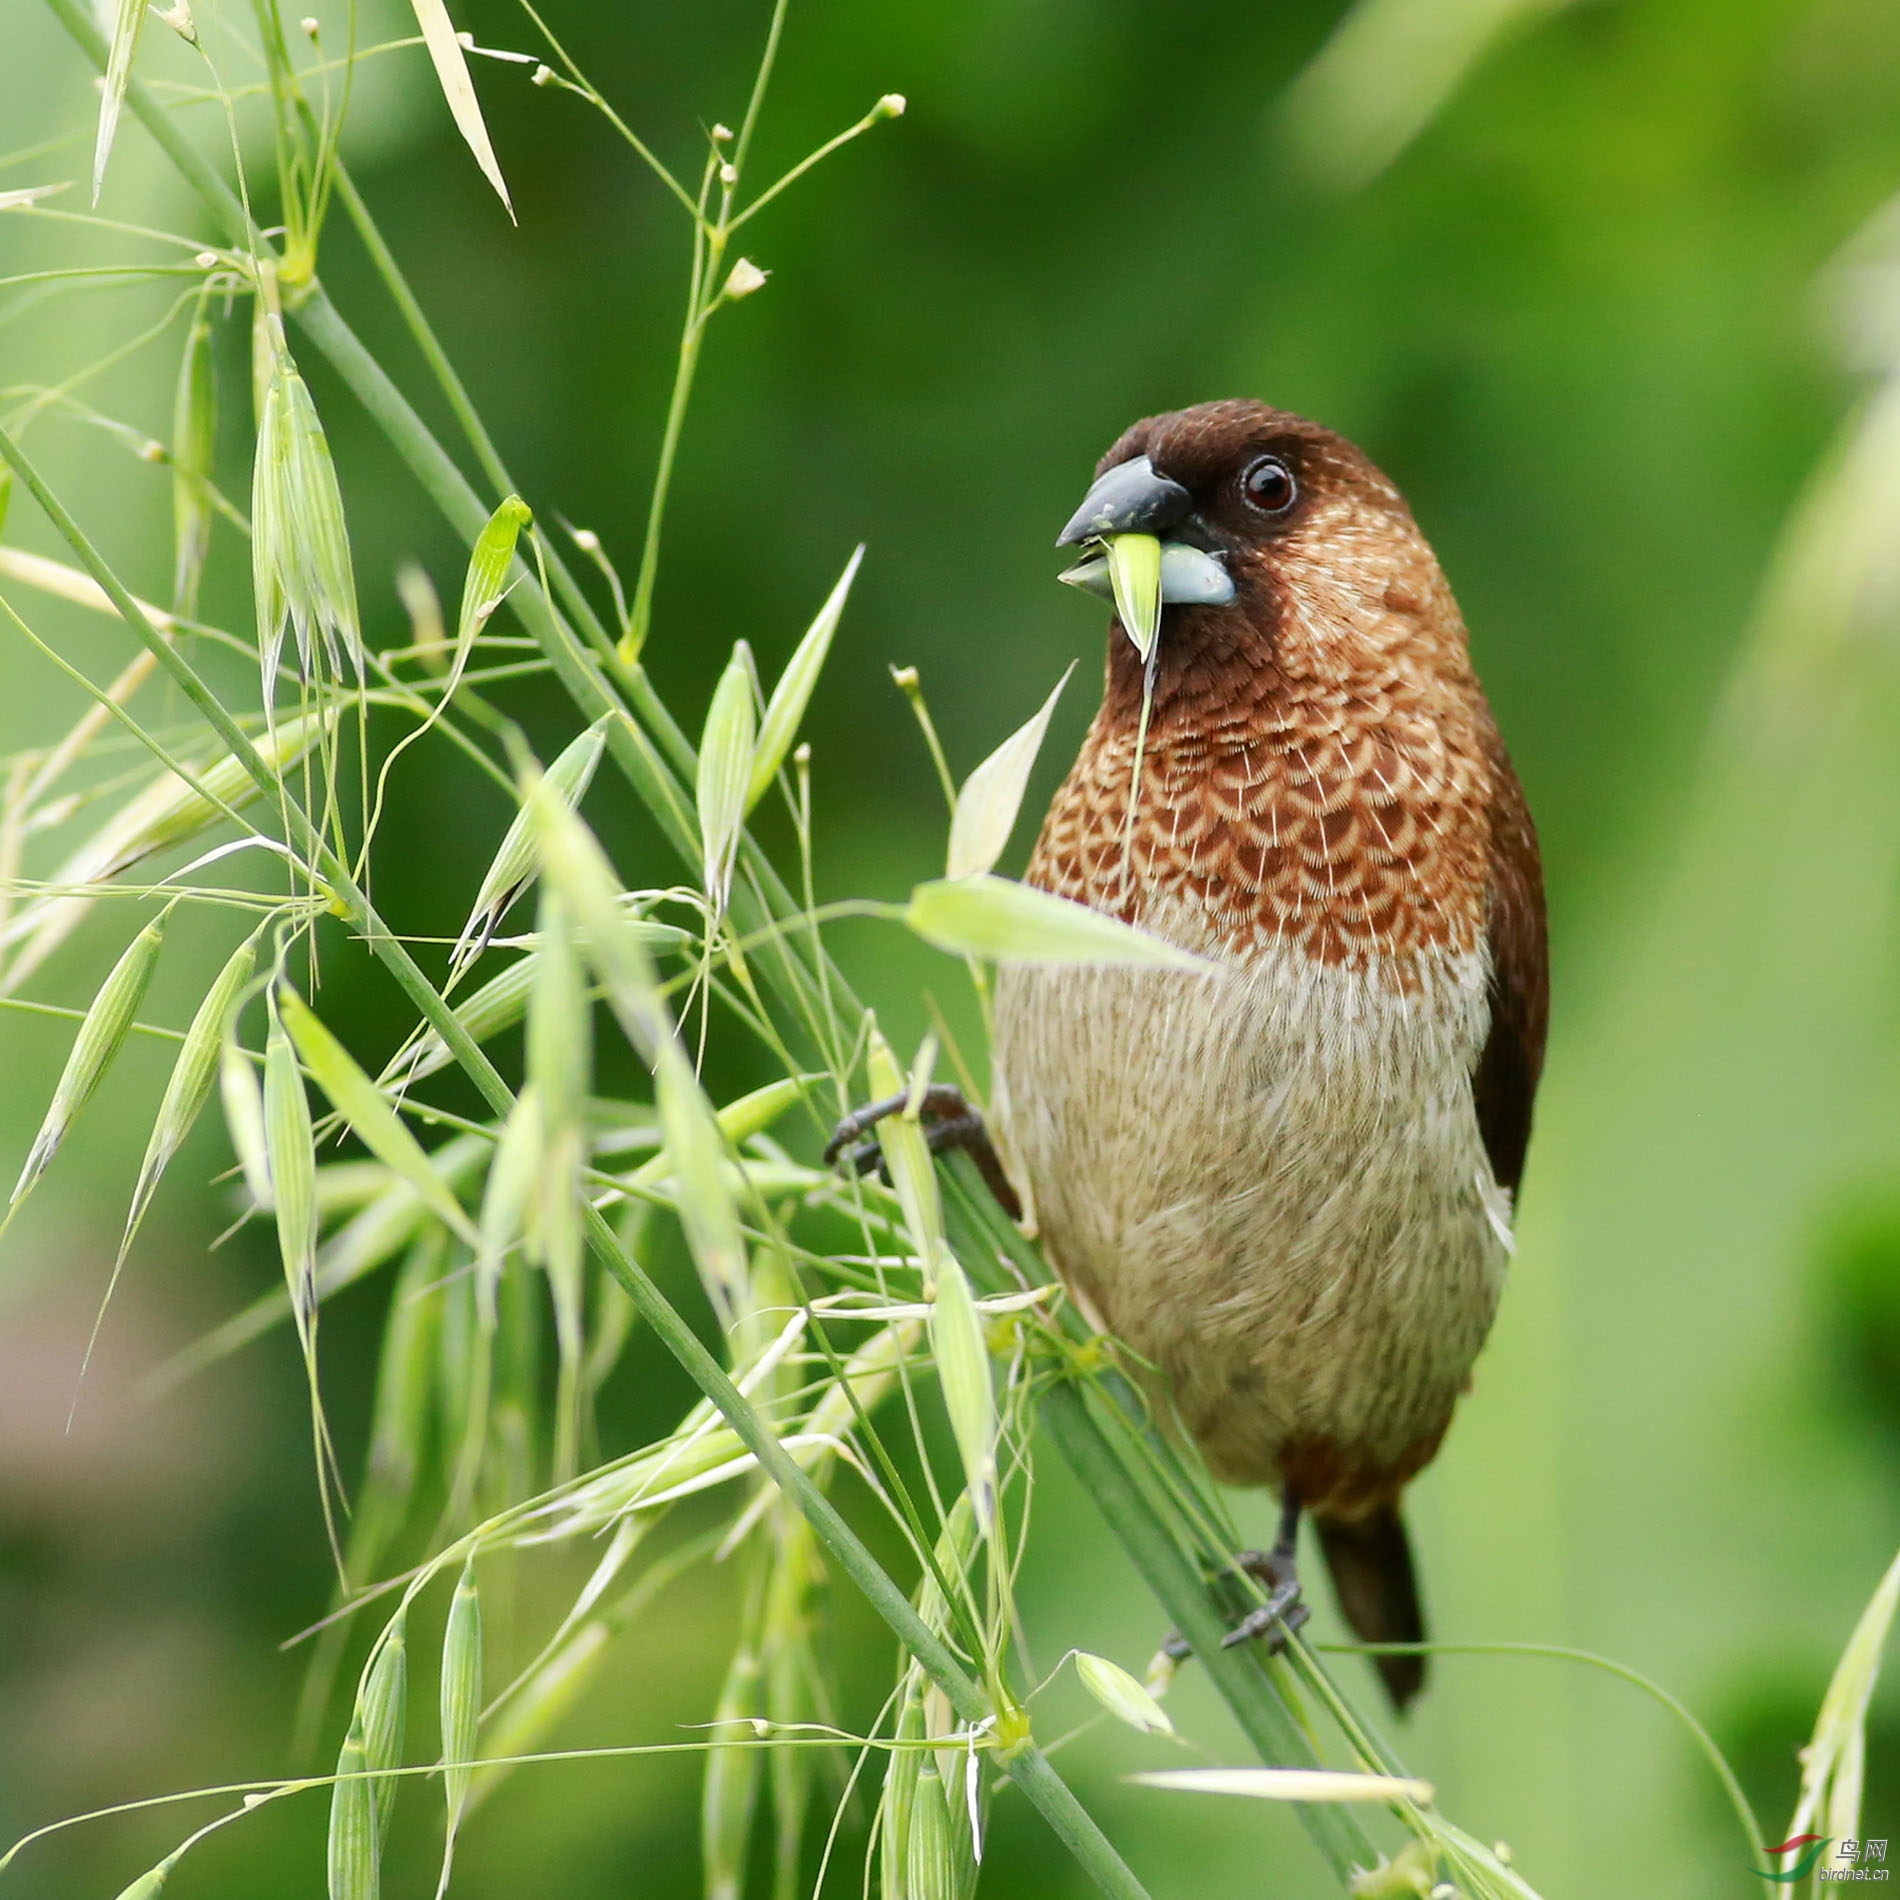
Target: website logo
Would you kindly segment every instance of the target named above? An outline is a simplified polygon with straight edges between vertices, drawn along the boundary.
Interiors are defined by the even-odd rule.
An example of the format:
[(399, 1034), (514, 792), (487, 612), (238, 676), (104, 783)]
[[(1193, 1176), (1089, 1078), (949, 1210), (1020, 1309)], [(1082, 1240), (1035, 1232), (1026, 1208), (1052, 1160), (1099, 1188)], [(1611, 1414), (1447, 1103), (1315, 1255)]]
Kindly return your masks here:
[(1886, 1866), (1887, 1838), (1841, 1838), (1827, 1865), (1818, 1866), (1832, 1843), (1831, 1838), (1809, 1833), (1796, 1836), (1767, 1851), (1773, 1861), (1788, 1855), (1797, 1856), (1784, 1872), (1757, 1868), (1759, 1876), (1771, 1882), (1793, 1885), (1815, 1871), (1818, 1882), (1885, 1881), (1890, 1877)]
[(1792, 1884), (1805, 1878), (1829, 1844), (1829, 1838), (1813, 1834), (1802, 1834), (1768, 1850), (1771, 1860), (1779, 1860), (1784, 1854), (1799, 1853), (1799, 1858), (1785, 1871), (1757, 1870), (1763, 1878), (1774, 1882)]

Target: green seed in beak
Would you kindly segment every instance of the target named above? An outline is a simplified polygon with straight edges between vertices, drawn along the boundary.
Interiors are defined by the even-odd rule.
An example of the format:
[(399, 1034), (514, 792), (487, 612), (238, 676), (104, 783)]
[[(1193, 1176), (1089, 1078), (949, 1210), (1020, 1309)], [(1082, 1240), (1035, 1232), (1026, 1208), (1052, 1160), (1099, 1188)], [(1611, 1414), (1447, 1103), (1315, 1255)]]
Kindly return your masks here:
[(1145, 662), (1150, 657), (1157, 637), (1162, 600), (1161, 579), (1162, 548), (1159, 538), (1151, 534), (1130, 532), (1103, 536), (1116, 610), (1123, 626)]

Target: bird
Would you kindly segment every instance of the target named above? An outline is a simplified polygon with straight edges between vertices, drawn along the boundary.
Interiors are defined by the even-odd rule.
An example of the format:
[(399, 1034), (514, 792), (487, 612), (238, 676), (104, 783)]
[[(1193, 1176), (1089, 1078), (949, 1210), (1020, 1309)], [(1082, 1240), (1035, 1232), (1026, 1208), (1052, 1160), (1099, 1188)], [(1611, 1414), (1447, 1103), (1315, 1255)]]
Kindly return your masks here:
[[(1158, 628), (1109, 623), (1103, 701), (1041, 827), (1025, 880), (1206, 957), (1215, 971), (1007, 963), (995, 980), (990, 1125), (1001, 1166), (1057, 1272), (1085, 1310), (1150, 1371), (1217, 1480), (1281, 1493), (1279, 1541), (1249, 1563), (1274, 1591), (1235, 1635), (1259, 1635), (1298, 1603), (1297, 1532), (1312, 1520), (1346, 1621), (1365, 1643), (1422, 1644), (1426, 1627), (1401, 1501), (1406, 1486), (1436, 1454), (1491, 1325), (1505, 1279), (1549, 1017), (1547, 936), (1540, 848), (1526, 799), (1468, 652), (1466, 628), (1437, 558), (1396, 486), (1357, 446), (1314, 422), (1257, 401), (1227, 399), (1140, 419), (1113, 444), (1058, 544), (1098, 550), (1063, 578), (1112, 597), (1116, 538), (1147, 535), (1161, 542)], [(1422, 1653), (1374, 1657), (1393, 1704), (1402, 1711), (1424, 1686)]]
[[(1113, 599), (1101, 706), (1042, 823), (1025, 881), (1196, 953), (1204, 970), (1005, 962), (995, 979), (988, 1120), (946, 1084), (926, 1091), (933, 1147), (965, 1146), (1094, 1324), (1123, 1343), (1220, 1482), (1279, 1491), (1279, 1533), (1272, 1550), (1235, 1555), (1270, 1591), (1227, 1639), (1281, 1642), (1305, 1619), (1297, 1557), (1301, 1521), (1311, 1519), (1345, 1620), (1366, 1644), (1421, 1645), (1427, 1631), (1401, 1502), (1406, 1486), (1437, 1453), (1491, 1325), (1505, 1280), (1549, 1018), (1547, 935), (1539, 840), (1522, 789), (1469, 655), (1465, 625), (1437, 559), (1396, 486), (1348, 439), (1260, 401), (1228, 399), (1139, 420), (1113, 444), (1057, 545), (1091, 550), (1061, 578)], [(1423, 1653), (1374, 1654), (1390, 1701), (1402, 1712), (1425, 1685)], [(1119, 558), (1147, 538), (1148, 611), (1134, 611)], [(906, 1101), (900, 1095), (846, 1117), (826, 1159)]]

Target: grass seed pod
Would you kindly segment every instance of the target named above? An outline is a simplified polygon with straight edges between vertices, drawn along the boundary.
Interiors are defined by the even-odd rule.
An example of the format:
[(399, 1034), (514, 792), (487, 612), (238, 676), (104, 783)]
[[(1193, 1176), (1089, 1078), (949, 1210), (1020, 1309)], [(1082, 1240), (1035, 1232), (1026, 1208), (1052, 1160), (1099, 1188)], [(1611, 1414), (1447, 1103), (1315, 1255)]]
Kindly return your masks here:
[(388, 1626), (368, 1666), (359, 1697), (366, 1765), (373, 1775), (370, 1784), (374, 1814), (376, 1846), (380, 1857), (401, 1778), (394, 1771), (402, 1765), (406, 1719), (407, 1670), (405, 1613), (399, 1610)]
[[(879, 1123), (878, 1137), (889, 1176), (902, 1208), (905, 1225), (920, 1261), (926, 1299), (933, 1296), (939, 1263), (944, 1250), (941, 1199), (934, 1166), (920, 1121), (909, 1106)], [(913, 1092), (892, 1051), (873, 1020), (868, 1037), (867, 1074), (873, 1101)]]
[(774, 688), (758, 728), (745, 804), (748, 813), (768, 790), (789, 753), (822, 668), (865, 551), (860, 545), (791, 657)]
[(961, 1264), (946, 1249), (941, 1256), (929, 1327), (944, 1397), (979, 1526), (987, 1533), (994, 1521), (997, 1418), (989, 1353), (982, 1323)]
[(656, 1093), (665, 1153), (677, 1185), (677, 1204), (689, 1246), (702, 1281), (724, 1328), (729, 1327), (744, 1303), (748, 1251), (723, 1165), (728, 1151), (717, 1121), (684, 1053), (669, 1036), (656, 1069)]
[(124, 1044), (157, 961), (163, 937), (164, 920), (161, 915), (138, 933), (104, 980), (84, 1016), (45, 1115), (8, 1202), (10, 1212), (35, 1185)]
[(475, 640), (508, 591), (508, 576), (513, 566), (520, 533), (532, 522), (532, 513), (518, 495), (510, 494), (500, 503), (479, 534), (472, 550), (459, 610), (451, 680), (459, 680)]
[(483, 1667), (481, 1602), (471, 1557), (457, 1583), (446, 1624), (440, 1685), (440, 1721), (449, 1834), (452, 1838), (467, 1799), (477, 1747), (482, 1695)]
[(91, 181), (92, 202), (96, 208), (146, 13), (146, 0), (119, 0), (114, 12), (97, 126)]
[(287, 348), (280, 319), (266, 313), (263, 336), (269, 367), (254, 457), (252, 496), (253, 579), (266, 707), (273, 704), (285, 630), (294, 630), (301, 674), (312, 677), (319, 637), (332, 679), (340, 680), (346, 654), (360, 686), (363, 673), (363, 653), (348, 533), (333, 460), (313, 400)]
[(308, 1349), (308, 1334), (316, 1303), (315, 1262), (318, 1220), (315, 1196), (316, 1157), (309, 1106), (295, 1052), (273, 996), (271, 1001), (266, 1046), (263, 1098), (264, 1145), (283, 1266), (298, 1327)]
[[(482, 882), (469, 917), (451, 953), (451, 973), (457, 974), (485, 948), (497, 925), (537, 873), (538, 857), (531, 814), (525, 802), (509, 826)], [(568, 744), (542, 774), (540, 783), (569, 810), (577, 806), (588, 788), (604, 748), (607, 727), (613, 715), (603, 715)]]
[(257, 938), (254, 933), (231, 954), (194, 1014), (168, 1080), (136, 1181), (121, 1249), (121, 1258), (130, 1244), (164, 1172), (196, 1122), (217, 1077), (220, 1050), (237, 1002), (255, 969)]
[(374, 1798), (366, 1769), (366, 1747), (359, 1709), (339, 1753), (330, 1807), (327, 1856), (328, 1900), (380, 1900), (380, 1861)]
[(1079, 1649), (1072, 1653), (1078, 1676), (1086, 1689), (1112, 1716), (1140, 1732), (1170, 1734), (1174, 1732), (1172, 1721), (1146, 1687), (1126, 1671), (1107, 1659)]
[(216, 381), (208, 291), (198, 299), (188, 331), (175, 397), (171, 454), (174, 530), (173, 612), (189, 617), (195, 614), (200, 583), (210, 543), (214, 511), (210, 497), (217, 429)]
[(723, 915), (728, 900), (734, 860), (746, 813), (756, 748), (756, 730), (750, 655), (741, 641), (718, 682), (707, 715), (700, 746), (696, 786), (696, 800), (702, 849), (704, 892), (715, 919)]
[(1028, 781), (1056, 705), (1074, 665), (1065, 672), (1036, 715), (1001, 744), (971, 772), (958, 793), (952, 816), (946, 871), (949, 880), (991, 872), (1009, 842)]
[(412, 1188), (434, 1215), (467, 1243), (475, 1244), (476, 1229), (396, 1109), (292, 987), (283, 983), (277, 992), (276, 1007), (302, 1062), (352, 1130), (384, 1166)]
[[(18, 944), (0, 984), (0, 995), (14, 992), (90, 912), (98, 896), (95, 889), (148, 857), (196, 838), (231, 812), (240, 812), (259, 797), (259, 789), (241, 760), (227, 755), (196, 773), (197, 787), (169, 770), (145, 786), (57, 866), (48, 881), (58, 892), (22, 906), (0, 931), (0, 948)], [(264, 763), (280, 773), (287, 772), (333, 725), (337, 714), (334, 710), (290, 720), (253, 741)]]
[(219, 1081), (222, 1105), (228, 1134), (255, 1207), (269, 1209), (274, 1201), (265, 1128), (264, 1098), (253, 1061), (236, 1042), (234, 1019), (227, 1019), (220, 1044)]
[(731, 1660), (716, 1708), (703, 1780), (701, 1841), (705, 1900), (739, 1900), (744, 1890), (762, 1764), (751, 1723), (759, 1717), (761, 1661), (754, 1637), (754, 1617), (750, 1604), (739, 1643)]
[(1151, 653), (1158, 633), (1161, 607), (1161, 543), (1156, 536), (1144, 533), (1117, 533), (1104, 539), (1115, 606), (1124, 630), (1145, 661)]
[(1216, 964), (1082, 904), (1011, 880), (980, 873), (956, 879), (927, 882), (916, 886), (904, 914), (904, 922), (923, 940), (951, 953), (1007, 963), (1062, 963), (1103, 966), (1155, 966), (1206, 975)]

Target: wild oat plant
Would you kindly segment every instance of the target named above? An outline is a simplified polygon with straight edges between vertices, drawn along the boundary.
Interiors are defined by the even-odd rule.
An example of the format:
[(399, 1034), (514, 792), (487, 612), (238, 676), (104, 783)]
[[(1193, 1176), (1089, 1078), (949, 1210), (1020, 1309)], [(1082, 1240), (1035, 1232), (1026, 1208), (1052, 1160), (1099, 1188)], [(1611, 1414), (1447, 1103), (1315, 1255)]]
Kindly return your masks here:
[[(306, 1725), (320, 1725), (346, 1645), (371, 1637), (331, 1774), (164, 1796), (213, 1815), (124, 1893), (151, 1897), (195, 1842), (277, 1799), (327, 1800), (331, 1900), (371, 1900), (395, 1802), (441, 1804), (441, 1896), (485, 1799), (510, 1772), (558, 1750), (557, 1723), (660, 1588), (691, 1564), (727, 1563), (742, 1577), (725, 1683), (703, 1729), (666, 1748), (702, 1752), (704, 1890), (737, 1896), (769, 1859), (775, 1895), (862, 1889), (929, 1900), (974, 1892), (992, 1803), (1028, 1803), (1105, 1894), (1144, 1891), (1046, 1747), (1014, 1593), (1037, 1457), (1066, 1460), (1199, 1660), (1265, 1766), (1189, 1766), (1142, 1780), (1294, 1803), (1319, 1853), (1353, 1895), (1533, 1896), (1525, 1874), (1441, 1813), (1304, 1640), (1223, 1651), (1220, 1635), (1259, 1593), (1228, 1561), (1240, 1537), (1112, 1342), (1095, 1335), (965, 1159), (932, 1162), (919, 1105), (954, 1049), (892, 1050), (827, 953), (827, 923), (868, 911), (962, 959), (980, 1004), (995, 960), (1180, 961), (1166, 945), (996, 877), (1050, 705), (953, 791), (947, 869), (902, 907), (814, 903), (811, 761), (798, 736), (858, 570), (855, 555), (775, 678), (737, 646), (694, 740), (643, 671), (670, 482), (703, 344), (721, 311), (765, 282), (739, 248), (748, 224), (831, 153), (905, 110), (892, 95), (762, 189), (748, 166), (784, 19), (780, 0), (736, 131), (713, 125), (697, 181), (665, 168), (522, 0), (524, 52), (473, 48), (437, 0), (413, 0), (420, 38), (337, 54), (261, 0), (243, 28), (119, 0), (108, 40), (82, 0), (48, 4), (104, 75), (90, 188), (94, 202), (129, 112), (199, 200), (196, 232), (138, 230), (78, 209), (60, 181), (0, 191), (0, 208), (64, 249), (14, 294), (90, 272), (170, 289), (160, 320), (113, 351), (166, 343), (180, 352), (173, 437), (142, 452), (169, 468), (175, 560), (167, 608), (138, 597), (100, 554), (83, 498), (61, 497), (39, 473), (32, 425), (62, 412), (128, 430), (85, 404), (86, 366), (57, 387), (7, 390), (0, 442), (16, 523), (37, 511), (63, 559), (0, 545), (0, 612), (93, 700), (74, 728), (8, 763), (0, 828), (0, 990), (11, 1002), (95, 908), (139, 921), (87, 1011), (10, 1201), (28, 1197), (130, 1035), (164, 1037), (177, 1051), (135, 1182), (114, 1279), (187, 1132), (217, 1097), (251, 1218), (274, 1226), (285, 1286), (202, 1342), (195, 1363), (287, 1326), (307, 1368), (312, 1464), (336, 1565), (335, 1613), (314, 1635)], [(595, 536), (545, 531), (559, 497), (521, 496), (346, 169), (339, 133), (355, 67), (425, 49), (481, 172), (508, 199), (468, 72), (476, 52), (600, 112), (675, 199), (692, 251), (677, 368), (632, 590)], [(364, 644), (339, 478), (299, 358), (323, 357), (470, 551), (452, 620), (418, 571), (403, 580), (414, 639), (393, 651)], [(518, 802), (454, 945), (412, 944), (383, 924), (370, 897), (390, 765), (421, 740), (450, 745)], [(325, 222), (342, 215), (365, 244), (481, 474), (472, 486), (326, 292), (318, 267)], [(1863, 1711), (1900, 1579), (1885, 1580), (1824, 1704), (1793, 1831), (1857, 1832)], [(321, 1321), (332, 1298), (372, 1274), (390, 1281), (366, 1469), (346, 1485), (324, 1418)], [(859, 1591), (895, 1637), (889, 1695), (864, 1732), (847, 1730), (812, 1633), (822, 1595)], [(609, 1457), (599, 1449), (592, 1402), (623, 1356), (672, 1354), (704, 1395), (664, 1438)], [(322, 1020), (318, 966), (369, 956), (414, 1011), (414, 1031), (386, 1061), (349, 1049)], [(139, 1014), (173, 914), (188, 905), (228, 918), (232, 945), (182, 1032)], [(600, 770), (621, 774), (682, 866), (673, 887), (627, 890), (583, 811)], [(249, 324), (256, 438), (248, 500), (217, 485), (213, 334)], [(561, 1545), (598, 1555), (553, 1627), (484, 1634), (484, 1602)], [(104, 684), (87, 678), (33, 629), (46, 594), (115, 615), (134, 657)], [(1062, 1658), (1110, 1719), (1168, 1738), (1167, 1676), (1071, 1649)], [(822, 1166), (824, 1134), (854, 1104), (897, 1097), (883, 1179)], [(538, 672), (572, 701), (572, 740), (543, 764), (506, 714), (510, 683)], [(255, 621), (229, 629), (198, 618), (201, 575), (249, 540)], [(725, 1036), (764, 1047), (778, 1079), (721, 1105), (700, 1084), (705, 1049)], [(679, 1227), (715, 1324), (683, 1315), (648, 1274), (651, 1236)], [(624, 1037), (652, 1082), (633, 1100), (598, 1092), (595, 1042)], [(196, 86), (147, 84), (140, 41), (178, 36), (198, 58)], [(711, 1495), (726, 1513), (719, 1533), (653, 1548), (673, 1507)], [(762, 800), (788, 810), (797, 853), (775, 865), (746, 829)], [(265, 111), (274, 130), (275, 178), (244, 176), (238, 122)], [(1721, 1778), (1759, 1868), (1764, 1836), (1708, 1736), (1672, 1701)], [(433, 1695), (411, 1693), (411, 1619), (443, 1634)], [(431, 1080), (457, 1068), (486, 1106), (469, 1120), (431, 1101)], [(874, 1809), (864, 1867), (833, 1864), (851, 1803)], [(247, 655), (256, 686), (234, 695), (209, 683), (219, 647)], [(59, 822), (87, 833), (43, 872), (23, 869)], [(369, 712), (409, 723), (386, 757), (371, 756)], [(525, 1061), (504, 1075), (488, 1045), (525, 1023)]]

